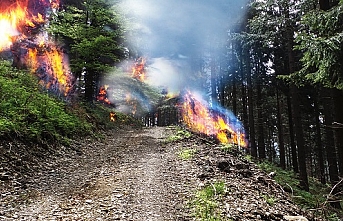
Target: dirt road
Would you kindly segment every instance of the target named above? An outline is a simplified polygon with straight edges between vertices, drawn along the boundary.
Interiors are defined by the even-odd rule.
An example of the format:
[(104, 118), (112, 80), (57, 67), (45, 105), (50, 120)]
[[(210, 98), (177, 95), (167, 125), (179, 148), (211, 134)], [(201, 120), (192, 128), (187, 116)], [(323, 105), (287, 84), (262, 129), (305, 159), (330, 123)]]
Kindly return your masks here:
[[(283, 216), (304, 216), (311, 220), (326, 220), (319, 218), (314, 218), (311, 213), (303, 210), (290, 201), (290, 195), (267, 174), (259, 169), (254, 163), (246, 159), (245, 154), (237, 148), (233, 148), (230, 152), (224, 151), (221, 146), (205, 138), (194, 135), (186, 139), (166, 143), (165, 139), (171, 134), (176, 132), (171, 128), (154, 127), (143, 129), (127, 129), (109, 133), (96, 141), (90, 139), (76, 142), (67, 148), (60, 147), (53, 151), (49, 149), (31, 151), (33, 147), (18, 145), (7, 146), (2, 144), (0, 171), (0, 220), (39, 220), (43, 221), (54, 220), (72, 221), (77, 220), (89, 221), (100, 220), (165, 221), (177, 221), (196, 220), (191, 214), (195, 212), (189, 208), (197, 191), (206, 187), (212, 187), (219, 181), (225, 183), (225, 189), (224, 194), (216, 197), (216, 201), (209, 202), (216, 206), (215, 213), (223, 220), (237, 221), (244, 220), (271, 220), (285, 220)], [(194, 154), (189, 160), (181, 159), (178, 155), (180, 150), (195, 150)], [(44, 158), (40, 155), (44, 152)]]
[(12, 189), (2, 193), (2, 198), (0, 206), (0, 220), (132, 220), (190, 220), (186, 204), (192, 192), (191, 190), (195, 183), (181, 174), (187, 173), (189, 165), (177, 157), (176, 149), (165, 147), (164, 140), (168, 134), (168, 128), (151, 128), (150, 129), (115, 132), (106, 135), (104, 140), (94, 142), (90, 140), (78, 143), (74, 151), (63, 151), (63, 156), (53, 157), (41, 168), (45, 169), (34, 174), (19, 185), (13, 185)]

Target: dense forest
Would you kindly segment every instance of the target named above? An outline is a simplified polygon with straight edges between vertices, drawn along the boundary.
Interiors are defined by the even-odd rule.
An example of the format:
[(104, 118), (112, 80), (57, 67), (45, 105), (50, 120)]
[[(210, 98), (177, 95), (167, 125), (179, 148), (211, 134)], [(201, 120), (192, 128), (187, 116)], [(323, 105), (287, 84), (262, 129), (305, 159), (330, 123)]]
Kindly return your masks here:
[[(188, 55), (192, 61), (192, 72), (211, 80), (202, 82), (202, 86), (207, 89), (209, 102), (217, 102), (222, 106), (231, 110), (244, 126), (248, 145), (246, 151), (259, 161), (267, 160), (276, 164), (282, 168), (292, 170), (299, 175), (299, 185), (304, 191), (309, 191), (309, 178), (314, 178), (323, 184), (329, 184), (332, 189), (330, 201), (333, 207), (341, 209), (343, 166), (343, 65), (341, 65), (343, 57), (343, 2), (336, 0), (251, 0), (244, 6), (244, 15), (226, 30), (226, 39), (216, 43), (219, 53), (195, 52)], [(41, 139), (59, 139), (56, 130), (61, 130), (62, 135), (70, 137), (77, 131), (91, 131), (91, 126), (76, 119), (75, 102), (95, 103), (102, 84), (101, 80), (111, 72), (115, 72), (124, 61), (140, 59), (141, 53), (138, 48), (128, 42), (128, 36), (135, 31), (128, 26), (131, 21), (119, 12), (116, 2), (97, 0), (65, 0), (58, 9), (52, 10), (48, 28), (44, 27), (52, 38), (59, 43), (60, 50), (68, 54), (70, 61), (70, 70), (73, 75), (73, 88), (59, 88), (62, 95), (52, 101), (45, 97), (37, 99), (52, 105), (53, 112), (39, 110), (26, 106), (31, 103), (33, 92), (20, 92), (21, 87), (16, 87), (18, 97), (27, 101), (22, 104), (22, 118), (18, 118), (11, 107), (18, 101), (5, 88), (10, 86), (4, 77), (18, 80), (13, 87), (22, 81), (32, 85), (33, 80), (19, 74), (6, 63), (1, 64), (0, 88), (1, 94), (0, 109), (0, 135), (7, 138), (27, 134), (21, 131), (23, 124), (14, 125), (10, 119), (28, 123), (33, 122), (42, 113), (47, 119), (36, 125), (32, 124), (29, 135)], [(63, 120), (54, 122), (49, 114), (61, 116), (62, 106), (61, 102), (67, 102), (66, 106), (71, 115), (62, 115)], [(12, 58), (14, 68), (28, 68), (18, 59)], [(34, 34), (39, 29), (30, 29), (30, 34)], [(6, 54), (2, 52), (2, 57), (7, 58)], [(206, 58), (199, 56), (206, 53)], [(80, 119), (86, 121), (90, 119)]]

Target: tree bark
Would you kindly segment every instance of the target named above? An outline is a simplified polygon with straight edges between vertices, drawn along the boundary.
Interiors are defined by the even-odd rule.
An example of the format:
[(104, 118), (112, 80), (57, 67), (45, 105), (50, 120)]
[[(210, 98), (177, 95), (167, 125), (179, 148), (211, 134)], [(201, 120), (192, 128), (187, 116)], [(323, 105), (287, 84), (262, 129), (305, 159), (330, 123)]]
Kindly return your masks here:
[[(332, 115), (333, 107), (332, 98), (330, 95), (329, 97), (325, 97), (323, 98), (324, 108), (324, 113), (325, 135), (327, 158), (328, 165), (329, 169), (329, 176), (331, 185), (334, 186), (339, 180), (337, 162), (337, 154), (335, 146), (334, 136), (333, 125), (333, 113)], [(337, 203), (331, 203), (332, 206), (336, 208), (340, 208), (340, 204), (336, 202)], [(331, 89), (326, 89), (326, 93), (324, 94), (330, 94)], [(337, 193), (337, 189), (333, 190), (333, 194)]]
[(282, 117), (281, 112), (282, 114), (280, 102), (281, 103), (279, 92), (276, 88), (277, 102), (277, 120), (278, 136), (278, 140), (280, 156), (280, 167), (284, 169), (286, 168), (285, 157), (285, 153), (284, 138), (282, 122)]
[[(304, 190), (309, 191), (308, 179), (306, 167), (306, 153), (305, 146), (304, 137), (301, 119), (300, 92), (299, 88), (292, 82), (290, 86), (291, 97), (292, 103), (292, 109), (293, 121), (295, 129), (297, 148), (298, 146), (298, 161), (299, 171), (300, 185)], [(293, 49), (294, 41), (294, 32), (292, 24), (288, 24), (287, 37), (287, 50), (288, 54), (289, 74), (296, 72), (295, 63), (295, 58)], [(290, 20), (289, 10), (291, 9), (287, 5), (286, 12), (286, 19)], [(290, 21), (287, 22), (290, 23)]]
[(343, 176), (343, 92), (337, 89), (333, 89), (333, 93), (334, 111), (334, 125), (333, 125), (335, 129), (335, 138), (338, 156), (339, 175)]
[(291, 84), (291, 88), (292, 102), (292, 111), (294, 126), (295, 126), (296, 142), (298, 149), (297, 148), (298, 156), (298, 161), (299, 171), (300, 185), (304, 190), (309, 191), (309, 187), (307, 174), (306, 165), (306, 153), (305, 149), (304, 136), (301, 119), (301, 109), (299, 101), (300, 98), (299, 93), (299, 89), (293, 84)]
[(86, 69), (85, 78), (85, 100), (88, 102), (92, 102), (94, 98), (94, 82), (93, 75), (94, 75), (91, 71), (87, 70)]
[(247, 134), (249, 134), (248, 119), (247, 99), (247, 93), (246, 86), (244, 83), (245, 79), (245, 72), (243, 58), (242, 48), (241, 47), (239, 51), (240, 63), (240, 69), (242, 82), (241, 85), (242, 106), (242, 113), (243, 117), (242, 118), (243, 124)]
[(320, 124), (320, 120), (318, 102), (318, 98), (316, 97), (314, 101), (314, 112), (315, 116), (316, 134), (316, 147), (315, 151), (317, 158), (318, 162), (317, 166), (318, 166), (317, 178), (318, 176), (321, 182), (321, 183), (325, 184), (326, 182), (325, 176), (324, 157), (323, 158), (324, 153), (322, 145), (322, 138)]
[(258, 79), (257, 86), (257, 115), (258, 135), (258, 151), (259, 159), (265, 159), (266, 157), (265, 145), (264, 140), (264, 130), (263, 123), (264, 125), (263, 116), (263, 110), (262, 99), (261, 84), (261, 80)]
[[(235, 116), (237, 116), (237, 84), (236, 86), (237, 78), (237, 72), (236, 68), (231, 68), (232, 70), (232, 110)], [(231, 54), (232, 58), (231, 60), (234, 65), (231, 66), (236, 67), (237, 67), (237, 60), (235, 59), (235, 55), (234, 51), (236, 47), (235, 48), (235, 43), (237, 42), (232, 42), (232, 47)]]
[(253, 107), (254, 107), (253, 102), (254, 98), (253, 97), (253, 89), (251, 72), (250, 63), (250, 59), (248, 51), (247, 52), (245, 55), (247, 67), (247, 77), (248, 97), (248, 104), (249, 116), (248, 114), (249, 122), (249, 142), (251, 150), (251, 155), (256, 158), (257, 156), (257, 150), (255, 136), (254, 114)]
[(297, 173), (299, 172), (298, 160), (297, 155), (297, 151), (295, 141), (294, 125), (293, 120), (292, 108), (292, 104), (290, 95), (287, 96), (288, 114), (289, 131), (290, 137), (291, 154), (292, 162), (292, 167), (294, 172)]

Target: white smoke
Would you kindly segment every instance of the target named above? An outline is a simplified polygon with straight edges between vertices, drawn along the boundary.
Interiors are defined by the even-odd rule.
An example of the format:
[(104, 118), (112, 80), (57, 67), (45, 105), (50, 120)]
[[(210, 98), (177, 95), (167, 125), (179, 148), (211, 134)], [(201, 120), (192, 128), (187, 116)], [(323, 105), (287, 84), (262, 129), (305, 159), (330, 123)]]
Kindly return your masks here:
[(196, 75), (200, 75), (193, 69), (196, 65), (201, 66), (194, 61), (200, 61), (204, 54), (213, 53), (227, 41), (227, 34), (230, 29), (244, 14), (244, 6), (248, 0), (140, 0), (122, 0), (120, 4), (121, 10), (131, 21), (132, 34), (128, 38), (132, 45), (137, 48), (142, 55), (150, 58), (149, 67), (150, 83), (159, 86), (165, 86), (172, 90), (176, 90), (186, 86), (198, 85)]

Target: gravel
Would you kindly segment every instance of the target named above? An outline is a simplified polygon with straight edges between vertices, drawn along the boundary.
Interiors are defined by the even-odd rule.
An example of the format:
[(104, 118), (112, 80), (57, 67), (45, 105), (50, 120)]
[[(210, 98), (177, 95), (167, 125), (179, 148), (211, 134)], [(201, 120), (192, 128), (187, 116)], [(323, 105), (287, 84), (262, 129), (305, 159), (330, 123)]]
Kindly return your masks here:
[[(79, 141), (74, 141), (71, 147), (46, 147), (30, 146), (19, 143), (2, 143), (0, 155), (0, 219), (5, 221), (14, 220), (117, 220), (148, 221), (177, 220), (181, 221), (196, 220), (192, 215), (191, 203), (196, 191), (219, 180), (224, 181), (229, 191), (220, 199), (219, 206), (223, 220), (285, 220), (283, 216), (298, 216), (305, 217), (309, 220), (323, 220), (315, 217), (308, 212), (302, 210), (291, 202), (289, 196), (275, 183), (271, 177), (261, 171), (252, 163), (244, 159), (241, 151), (229, 154), (222, 151), (217, 144), (196, 136), (178, 141), (166, 142), (166, 138), (173, 133), (174, 129), (170, 127), (155, 127), (151, 128), (123, 130), (109, 132), (103, 135), (103, 139), (86, 139)], [(178, 155), (178, 151), (191, 148), (196, 150), (195, 155), (189, 160), (181, 159)], [(266, 201), (266, 196), (274, 198), (276, 202), (272, 205)]]

